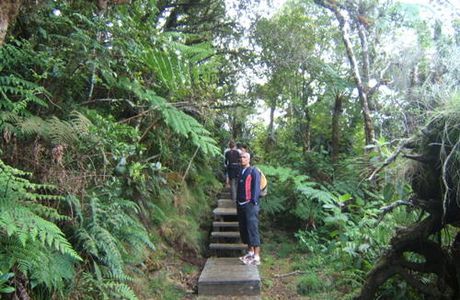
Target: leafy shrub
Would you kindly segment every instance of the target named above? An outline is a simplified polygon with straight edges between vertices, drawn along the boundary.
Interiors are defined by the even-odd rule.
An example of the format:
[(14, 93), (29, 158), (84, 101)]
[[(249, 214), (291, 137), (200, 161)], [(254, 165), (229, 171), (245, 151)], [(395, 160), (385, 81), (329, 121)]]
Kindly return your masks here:
[(323, 283), (325, 282), (314, 273), (309, 273), (311, 274), (304, 275), (300, 278), (298, 283), (297, 284), (297, 293), (301, 295), (305, 296), (327, 289), (327, 286)]

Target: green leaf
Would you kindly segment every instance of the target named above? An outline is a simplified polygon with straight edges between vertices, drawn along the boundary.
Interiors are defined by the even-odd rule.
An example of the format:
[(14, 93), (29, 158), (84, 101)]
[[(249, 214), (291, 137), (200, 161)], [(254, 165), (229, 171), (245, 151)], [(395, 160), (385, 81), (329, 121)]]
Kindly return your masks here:
[(352, 195), (347, 193), (347, 194), (340, 195), (337, 199), (338, 202), (342, 203), (347, 201), (351, 199), (352, 197)]
[(15, 288), (13, 287), (3, 287), (5, 288), (0, 288), (0, 293), (4, 293), (6, 294), (11, 293), (15, 291)]

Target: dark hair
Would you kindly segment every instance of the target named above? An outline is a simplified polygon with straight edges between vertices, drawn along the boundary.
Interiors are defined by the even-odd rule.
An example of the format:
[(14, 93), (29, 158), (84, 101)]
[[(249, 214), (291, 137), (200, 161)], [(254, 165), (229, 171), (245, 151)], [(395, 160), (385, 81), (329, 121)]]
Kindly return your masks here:
[(232, 140), (230, 140), (228, 144), (228, 147), (231, 148), (235, 147), (235, 142)]

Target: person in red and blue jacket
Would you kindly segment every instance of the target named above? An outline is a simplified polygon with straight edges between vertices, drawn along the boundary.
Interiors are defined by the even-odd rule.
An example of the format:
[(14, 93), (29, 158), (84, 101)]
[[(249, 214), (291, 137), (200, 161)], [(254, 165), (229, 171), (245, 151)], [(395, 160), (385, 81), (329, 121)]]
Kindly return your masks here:
[(237, 208), (240, 236), (243, 243), (248, 245), (248, 253), (239, 259), (247, 265), (260, 265), (260, 246), (259, 223), (259, 214), (260, 208), (259, 204), (260, 186), (260, 172), (255, 168), (250, 166), (250, 153), (241, 153), (241, 172), (238, 179), (237, 200)]

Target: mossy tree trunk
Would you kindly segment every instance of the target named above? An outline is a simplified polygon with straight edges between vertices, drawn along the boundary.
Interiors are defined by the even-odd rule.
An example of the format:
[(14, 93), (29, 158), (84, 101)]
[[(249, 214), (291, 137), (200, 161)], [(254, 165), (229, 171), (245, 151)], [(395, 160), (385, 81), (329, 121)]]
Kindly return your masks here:
[(9, 27), (13, 24), (19, 12), (23, 2), (22, 0), (1, 0), (0, 3), (0, 47), (4, 44)]

